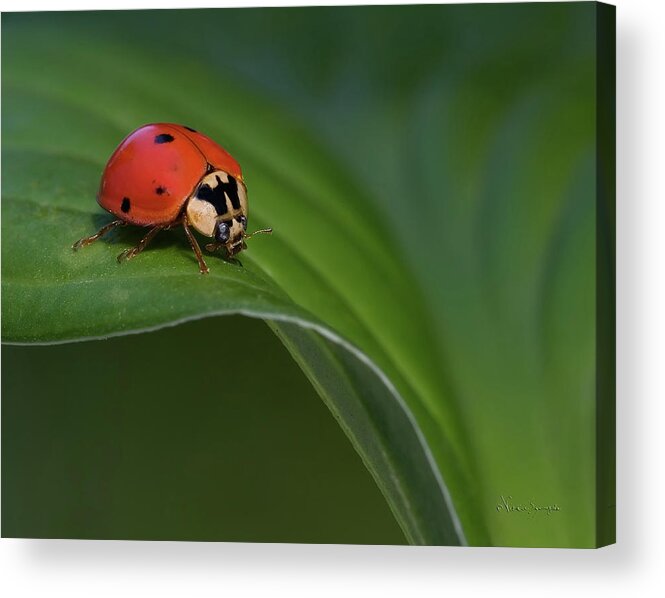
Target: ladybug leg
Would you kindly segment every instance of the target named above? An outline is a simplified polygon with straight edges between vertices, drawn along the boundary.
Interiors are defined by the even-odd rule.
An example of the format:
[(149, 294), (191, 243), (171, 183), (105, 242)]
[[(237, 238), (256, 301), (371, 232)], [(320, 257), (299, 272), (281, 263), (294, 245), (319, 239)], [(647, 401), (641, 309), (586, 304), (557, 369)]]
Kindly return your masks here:
[(226, 249), (226, 244), (217, 242), (213, 242), (215, 243), (210, 243), (205, 245), (205, 249), (210, 252), (213, 253), (218, 251), (222, 249)]
[(205, 245), (206, 250), (212, 253), (217, 251), (218, 250), (223, 247), (225, 247), (226, 246), (222, 243), (214, 242), (216, 243), (210, 243)]
[(226, 249), (226, 260), (230, 263), (235, 264), (243, 268), (242, 262), (235, 256), (242, 250), (246, 249), (246, 246), (243, 241), (241, 248), (235, 251), (227, 246)]
[(91, 244), (110, 231), (115, 228), (121, 226), (125, 226), (126, 222), (122, 220), (115, 220), (104, 226), (96, 233), (88, 237), (83, 238), (79, 240), (72, 245), (72, 249), (77, 250), (81, 248)]
[(128, 260), (134, 257), (142, 251), (149, 243), (156, 234), (165, 228), (164, 226), (155, 226), (139, 241), (138, 245), (132, 248), (126, 250), (119, 254), (117, 258), (118, 262), (122, 262), (124, 260)]
[(205, 274), (209, 273), (209, 269), (203, 257), (201, 250), (197, 241), (190, 229), (188, 223), (186, 216), (182, 221), (182, 225), (192, 248), (197, 258), (199, 265), (199, 270), (201, 274)]

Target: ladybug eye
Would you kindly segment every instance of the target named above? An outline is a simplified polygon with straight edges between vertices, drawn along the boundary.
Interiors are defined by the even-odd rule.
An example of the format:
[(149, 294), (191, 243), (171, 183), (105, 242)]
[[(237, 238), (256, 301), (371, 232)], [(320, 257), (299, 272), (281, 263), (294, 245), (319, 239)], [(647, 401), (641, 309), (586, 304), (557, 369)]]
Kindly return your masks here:
[(226, 243), (229, 239), (230, 233), (229, 225), (225, 222), (218, 222), (216, 229), (215, 238), (218, 242), (222, 243)]
[(248, 229), (247, 228), (247, 218), (243, 215), (244, 216), (240, 216), (239, 221), (244, 230)]

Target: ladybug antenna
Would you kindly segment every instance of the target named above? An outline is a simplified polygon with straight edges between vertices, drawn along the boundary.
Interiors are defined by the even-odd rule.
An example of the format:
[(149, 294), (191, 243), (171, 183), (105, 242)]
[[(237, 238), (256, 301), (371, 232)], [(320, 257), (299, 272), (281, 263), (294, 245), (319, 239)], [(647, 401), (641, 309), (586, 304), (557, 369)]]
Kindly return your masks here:
[(272, 228), (266, 228), (264, 229), (260, 229), (255, 231), (250, 234), (245, 234), (243, 238), (248, 239), (258, 234), (269, 234), (273, 233)]

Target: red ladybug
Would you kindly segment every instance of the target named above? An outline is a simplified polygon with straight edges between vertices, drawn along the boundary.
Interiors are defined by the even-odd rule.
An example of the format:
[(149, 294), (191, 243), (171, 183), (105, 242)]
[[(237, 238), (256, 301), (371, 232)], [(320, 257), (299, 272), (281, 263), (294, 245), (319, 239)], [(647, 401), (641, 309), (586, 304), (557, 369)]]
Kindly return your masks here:
[(256, 233), (271, 233), (272, 229), (257, 230), (250, 235), (246, 233), (248, 212), (247, 193), (240, 166), (231, 155), (209, 138), (193, 129), (175, 124), (161, 123), (142, 126), (125, 138), (111, 156), (103, 172), (97, 199), (99, 205), (118, 218), (101, 228), (96, 234), (79, 240), (72, 246), (75, 250), (90, 244), (116, 227), (131, 224), (151, 228), (138, 244), (118, 255), (118, 262), (132, 258), (142, 251), (159, 231), (182, 225), (198, 261), (201, 274), (209, 271), (191, 227), (207, 237), (214, 237), (215, 242), (205, 246), (210, 252), (224, 247), (229, 258), (246, 248), (245, 240)]

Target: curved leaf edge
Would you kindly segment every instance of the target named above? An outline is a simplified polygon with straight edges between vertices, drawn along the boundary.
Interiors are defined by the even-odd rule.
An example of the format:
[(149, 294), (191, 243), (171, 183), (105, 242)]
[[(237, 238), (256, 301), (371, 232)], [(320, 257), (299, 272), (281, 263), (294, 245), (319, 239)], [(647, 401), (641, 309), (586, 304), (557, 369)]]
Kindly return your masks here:
[[(265, 321), (284, 345), (315, 389), (324, 403), (328, 407), (359, 455), (381, 491), (409, 543), (416, 545), (468, 545), (460, 520), (454, 507), (451, 495), (431, 452), (425, 438), (408, 406), (388, 377), (364, 352), (323, 324), (289, 315), (243, 309), (222, 309), (183, 317), (151, 326), (112, 332), (101, 335), (94, 335), (50, 341), (19, 341), (2, 339), (3, 345), (30, 346), (47, 346), (101, 340), (128, 335), (147, 333), (207, 318), (237, 315)], [(422, 449), (423, 455), (436, 483), (452, 527), (451, 533), (446, 534), (446, 542), (431, 542), (426, 540), (427, 532), (416, 528), (404, 516), (400, 507), (375, 469), (365, 450), (355, 437), (349, 424), (336, 409), (334, 400), (330, 398), (322, 387), (314, 381), (303, 359), (299, 355), (294, 345), (284, 338), (284, 331), (278, 332), (273, 325), (290, 324), (313, 333), (339, 347), (352, 356), (375, 375), (404, 416)]]

